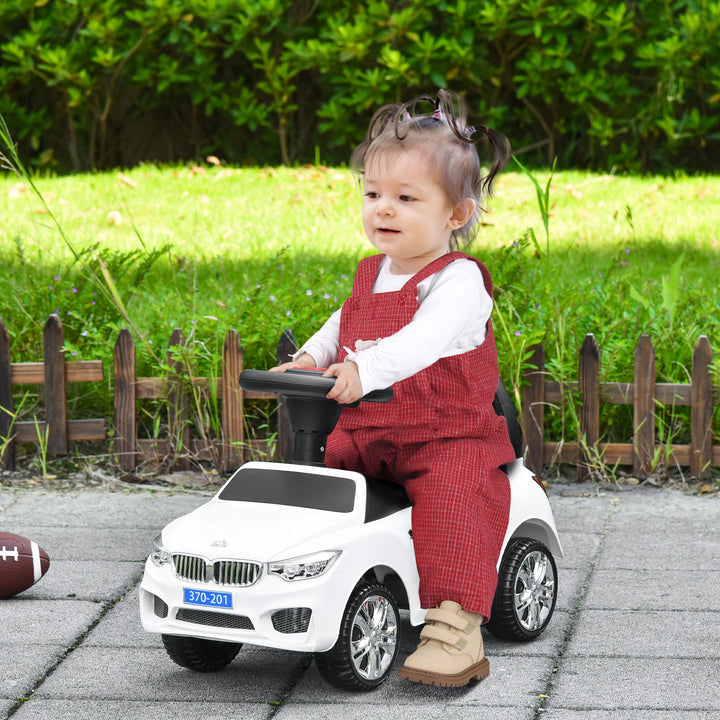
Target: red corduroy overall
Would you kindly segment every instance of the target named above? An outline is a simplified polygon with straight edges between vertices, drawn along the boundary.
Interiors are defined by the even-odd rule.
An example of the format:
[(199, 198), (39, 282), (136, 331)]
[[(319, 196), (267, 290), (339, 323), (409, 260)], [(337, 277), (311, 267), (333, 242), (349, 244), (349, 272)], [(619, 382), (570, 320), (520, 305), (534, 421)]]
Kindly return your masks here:
[[(348, 469), (402, 483), (411, 499), (414, 547), (420, 580), (420, 602), (427, 609), (447, 599), (459, 602), (464, 609), (489, 617), (497, 580), (496, 566), (507, 525), (510, 500), (509, 481), (499, 467), (515, 459), (504, 419), (497, 416), (491, 406), (498, 383), (497, 351), (490, 321), (483, 345), (469, 352), (445, 358), (394, 386), (394, 399), (388, 404), (361, 403), (357, 408), (346, 408), (327, 443), (326, 460), (328, 467)], [(397, 292), (372, 294), (382, 255), (365, 258), (358, 267), (351, 296), (343, 305), (340, 327), (340, 347), (355, 347), (355, 340), (372, 340), (392, 335), (410, 322), (418, 308), (417, 284), (459, 257), (478, 263), (488, 293), (492, 296), (491, 275), (480, 261), (460, 253), (448, 253), (419, 271)], [(348, 353), (341, 349), (337, 362), (342, 362)]]

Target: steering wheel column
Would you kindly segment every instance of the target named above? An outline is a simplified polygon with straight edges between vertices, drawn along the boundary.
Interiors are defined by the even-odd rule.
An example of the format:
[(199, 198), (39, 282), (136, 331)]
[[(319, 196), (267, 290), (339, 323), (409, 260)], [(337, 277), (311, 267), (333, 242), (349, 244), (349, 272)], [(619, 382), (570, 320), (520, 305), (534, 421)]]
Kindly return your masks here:
[[(343, 408), (357, 406), (344, 406), (325, 397), (335, 384), (335, 378), (323, 376), (322, 369), (290, 369), (283, 373), (257, 370), (243, 370), (239, 379), (242, 389), (277, 393), (285, 398), (289, 420), (294, 436), (294, 449), (292, 462), (298, 464), (324, 467), (325, 450), (328, 436), (336, 426)], [(393, 397), (392, 388), (370, 392), (358, 401), (389, 402)]]

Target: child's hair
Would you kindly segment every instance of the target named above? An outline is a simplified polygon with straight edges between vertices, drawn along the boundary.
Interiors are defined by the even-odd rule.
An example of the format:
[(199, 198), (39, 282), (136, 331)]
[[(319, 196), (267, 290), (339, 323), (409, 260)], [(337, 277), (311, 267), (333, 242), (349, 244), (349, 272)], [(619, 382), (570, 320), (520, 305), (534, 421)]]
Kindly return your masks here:
[[(451, 204), (455, 205), (466, 198), (472, 198), (476, 204), (475, 213), (463, 227), (453, 231), (450, 243), (452, 251), (465, 245), (473, 238), (482, 209), (481, 198), (492, 193), (493, 179), (510, 158), (510, 144), (505, 136), (485, 126), (477, 128), (467, 125), (465, 105), (459, 95), (445, 90), (439, 90), (435, 99), (425, 94), (404, 103), (386, 105), (377, 110), (371, 121), (365, 138), (356, 148), (351, 157), (351, 166), (361, 173), (373, 159), (388, 152), (393, 153), (420, 146), (427, 152), (439, 176), (438, 182), (443, 188)], [(493, 156), (490, 169), (485, 173), (482, 169), (473, 137), (477, 133), (488, 140)], [(426, 103), (433, 109), (428, 113), (418, 113), (418, 107)]]

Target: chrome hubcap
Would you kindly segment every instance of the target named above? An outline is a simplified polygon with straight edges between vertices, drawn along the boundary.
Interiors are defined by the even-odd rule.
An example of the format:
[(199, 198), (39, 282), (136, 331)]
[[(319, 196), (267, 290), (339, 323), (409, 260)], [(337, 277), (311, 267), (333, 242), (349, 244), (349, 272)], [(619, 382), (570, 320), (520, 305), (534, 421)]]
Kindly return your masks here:
[(515, 611), (519, 622), (525, 630), (533, 632), (543, 626), (552, 610), (555, 591), (555, 578), (552, 566), (547, 556), (538, 550), (530, 553), (525, 557), (519, 570), (515, 586)]
[(385, 597), (374, 595), (367, 598), (358, 610), (353, 620), (351, 645), (352, 661), (358, 675), (366, 680), (375, 680), (381, 678), (392, 663), (397, 647), (397, 618), (392, 606)]

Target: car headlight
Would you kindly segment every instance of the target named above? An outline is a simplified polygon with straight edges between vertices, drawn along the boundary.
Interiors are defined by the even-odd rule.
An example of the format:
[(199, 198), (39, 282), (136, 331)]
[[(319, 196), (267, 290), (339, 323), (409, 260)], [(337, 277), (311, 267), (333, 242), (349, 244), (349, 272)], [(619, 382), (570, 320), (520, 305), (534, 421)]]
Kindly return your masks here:
[(162, 536), (158, 535), (153, 542), (153, 550), (150, 557), (153, 563), (158, 567), (168, 564), (172, 562), (172, 554), (166, 549), (162, 543)]
[(287, 581), (291, 581), (309, 579), (317, 577), (326, 572), (340, 555), (342, 551), (325, 551), (306, 556), (268, 563), (268, 573), (276, 575)]

